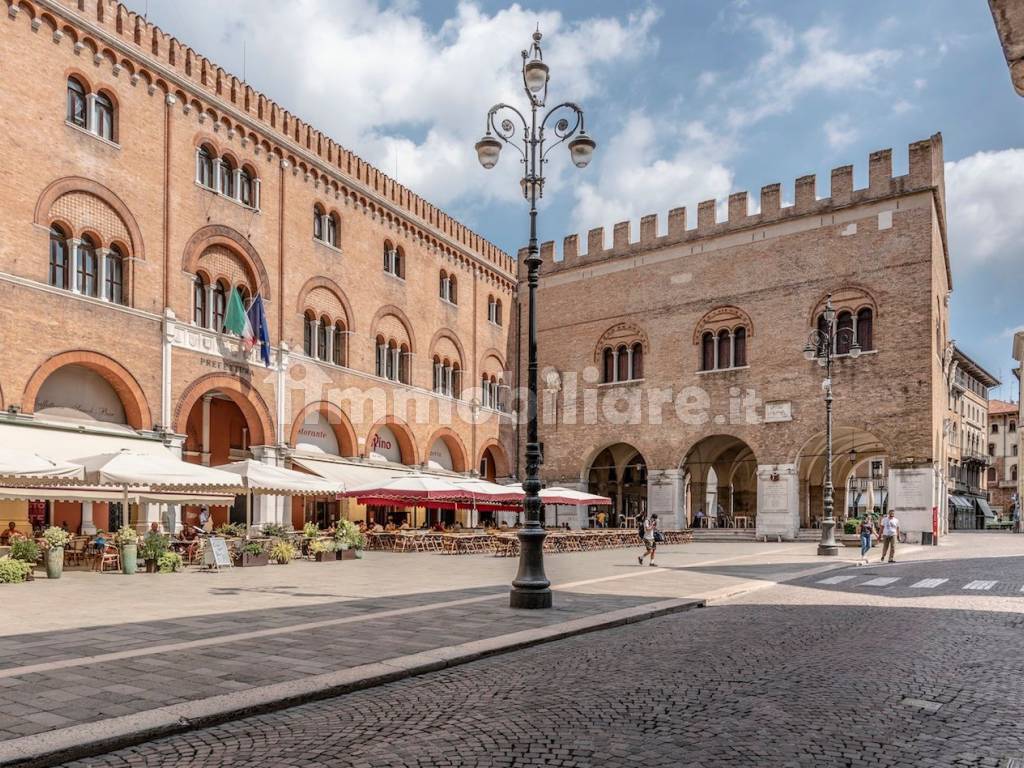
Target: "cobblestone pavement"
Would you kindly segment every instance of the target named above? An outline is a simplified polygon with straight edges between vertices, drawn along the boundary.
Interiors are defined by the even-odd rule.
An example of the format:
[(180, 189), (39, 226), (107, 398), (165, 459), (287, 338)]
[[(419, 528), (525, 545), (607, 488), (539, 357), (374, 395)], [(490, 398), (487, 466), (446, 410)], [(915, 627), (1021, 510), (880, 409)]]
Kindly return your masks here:
[[(1019, 639), (1024, 617), (1024, 558), (1000, 556), (848, 568), (765, 589), (716, 606), (553, 643), (320, 702), (163, 739), (70, 765), (85, 766), (541, 766), (874, 766), (1001, 766), (1024, 753), (1019, 724), (1024, 718), (1024, 660)], [(996, 581), (991, 589), (962, 589), (972, 581)], [(862, 583), (881, 576), (899, 580), (874, 587)], [(948, 579), (936, 587), (913, 587), (923, 579)], [(849, 575), (854, 578), (822, 584), (827, 578)], [(998, 584), (1014, 585), (1015, 591), (997, 592)]]

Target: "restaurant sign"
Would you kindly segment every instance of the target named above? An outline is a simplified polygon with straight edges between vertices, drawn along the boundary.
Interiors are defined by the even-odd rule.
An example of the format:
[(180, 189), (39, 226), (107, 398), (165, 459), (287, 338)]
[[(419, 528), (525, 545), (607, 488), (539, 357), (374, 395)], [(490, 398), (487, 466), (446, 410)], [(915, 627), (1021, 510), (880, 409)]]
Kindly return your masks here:
[(306, 416), (298, 432), (295, 449), (302, 451), (322, 452), (333, 455), (341, 455), (336, 435), (327, 417), (321, 411), (314, 411)]
[(402, 459), (401, 452), (398, 441), (393, 431), (388, 426), (380, 426), (370, 442), (369, 453), (370, 460), (387, 461), (401, 463)]
[(444, 440), (439, 438), (434, 443), (430, 450), (428, 462), (428, 467), (432, 469), (441, 469), (451, 471), (453, 470), (453, 460), (449, 449)]

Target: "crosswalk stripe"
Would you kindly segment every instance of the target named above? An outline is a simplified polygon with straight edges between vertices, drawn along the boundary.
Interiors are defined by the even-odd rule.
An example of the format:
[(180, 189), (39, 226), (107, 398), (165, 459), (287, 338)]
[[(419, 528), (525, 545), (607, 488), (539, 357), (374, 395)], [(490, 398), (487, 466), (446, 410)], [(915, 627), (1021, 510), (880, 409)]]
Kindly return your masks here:
[(898, 581), (900, 577), (878, 577), (862, 583), (858, 586), (886, 586)]
[(817, 583), (824, 584), (828, 584), (833, 585), (838, 584), (856, 577), (853, 575), (841, 575), (839, 576), (835, 576), (821, 580)]
[(945, 578), (926, 578), (911, 585), (911, 588), (926, 589), (936, 588), (949, 580)]
[(983, 580), (976, 580), (967, 584), (962, 588), (965, 590), (979, 590), (986, 591), (991, 589), (998, 581), (993, 580), (989, 581)]

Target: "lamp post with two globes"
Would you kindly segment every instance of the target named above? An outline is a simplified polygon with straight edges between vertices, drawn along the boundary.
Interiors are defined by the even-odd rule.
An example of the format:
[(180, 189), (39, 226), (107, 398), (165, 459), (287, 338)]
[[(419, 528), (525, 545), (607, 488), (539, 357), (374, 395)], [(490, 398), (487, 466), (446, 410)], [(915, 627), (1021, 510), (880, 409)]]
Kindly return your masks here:
[(543, 168), (551, 149), (566, 142), (573, 162), (579, 168), (587, 167), (597, 144), (585, 131), (583, 110), (572, 102), (563, 102), (538, 115), (546, 105), (550, 69), (544, 62), (540, 43), (542, 34), (536, 31), (529, 50), (522, 50), (522, 70), (523, 86), (529, 102), (529, 118), (513, 106), (500, 102), (487, 112), (485, 134), (475, 145), (479, 161), (487, 170), (496, 166), (503, 144), (513, 147), (519, 152), (524, 171), (521, 183), (523, 195), (530, 205), (530, 234), (526, 260), (528, 293), (527, 439), (525, 455), (526, 471), (523, 487), (525, 525), (518, 533), (520, 552), (518, 571), (509, 594), (512, 608), (550, 608), (552, 603), (550, 584), (544, 572), (543, 547), (546, 532), (540, 522), (540, 484), (539, 470), (541, 459), (537, 419), (537, 379), (536, 292), (541, 261), (537, 241), (537, 201), (543, 194), (544, 177)]
[(821, 522), (821, 538), (816, 554), (823, 556), (838, 556), (839, 546), (835, 540), (834, 495), (832, 476), (833, 449), (832, 440), (832, 413), (833, 409), (832, 372), (834, 358), (837, 354), (837, 342), (840, 336), (849, 333), (851, 342), (848, 355), (852, 358), (860, 357), (861, 348), (857, 342), (854, 328), (850, 327), (837, 328), (837, 316), (829, 294), (822, 317), (823, 321), (818, 328), (812, 331), (804, 350), (804, 356), (809, 361), (817, 359), (819, 366), (825, 369), (825, 377), (822, 383), (826, 407), (826, 454), (823, 496), (823, 518)]

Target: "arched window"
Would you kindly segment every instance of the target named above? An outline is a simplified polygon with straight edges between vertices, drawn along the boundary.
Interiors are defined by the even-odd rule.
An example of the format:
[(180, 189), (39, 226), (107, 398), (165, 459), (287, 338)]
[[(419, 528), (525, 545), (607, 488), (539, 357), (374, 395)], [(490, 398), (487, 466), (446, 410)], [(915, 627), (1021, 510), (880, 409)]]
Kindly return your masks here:
[(67, 235), (59, 225), (53, 225), (50, 229), (49, 284), (64, 289), (68, 289), (68, 250)]
[(1008, 432), (1012, 433), (1016, 432), (1016, 422), (1012, 420), (1010, 420), (1008, 426)]
[(826, 321), (824, 314), (820, 314), (817, 321), (818, 339), (818, 344), (817, 357), (823, 357), (826, 350), (826, 340), (828, 336), (828, 324)]
[(394, 274), (398, 277), (404, 279), (405, 275), (404, 262), (404, 250), (400, 247), (396, 247), (394, 253)]
[(445, 270), (441, 270), (439, 277), (439, 297), (444, 300), (449, 300), (449, 278)]
[(462, 389), (462, 372), (458, 362), (454, 362), (452, 365), (450, 375), (450, 390), (449, 395), (455, 398), (461, 399)]
[(250, 207), (255, 207), (253, 176), (248, 169), (243, 167), (238, 171), (238, 200), (243, 204)]
[(193, 324), (199, 327), (207, 327), (208, 323), (207, 306), (207, 283), (202, 275), (196, 275), (193, 281)]
[(733, 346), (734, 362), (734, 367), (744, 367), (747, 365), (746, 352), (746, 334), (747, 332), (745, 327), (739, 327), (734, 332)]
[(715, 337), (710, 331), (703, 333), (701, 345), (701, 369), (707, 371), (715, 369)]
[(323, 241), (324, 239), (324, 209), (318, 204), (313, 207), (313, 235), (315, 239)]
[(854, 325), (852, 313), (848, 311), (842, 311), (837, 314), (835, 345), (835, 354), (840, 355), (844, 355), (849, 354), (853, 341)]
[(232, 198), (236, 197), (235, 180), (235, 165), (229, 156), (223, 156), (220, 161), (220, 190), (221, 194)]
[(873, 350), (873, 313), (871, 308), (866, 307), (859, 310), (857, 314), (857, 341), (863, 351)]
[(340, 321), (335, 323), (333, 334), (334, 335), (333, 352), (333, 363), (340, 366), (347, 366), (347, 350), (346, 345), (347, 336), (344, 324)]
[(407, 384), (411, 382), (410, 368), (411, 362), (411, 354), (407, 345), (403, 344), (399, 347), (398, 370), (398, 381)]
[(125, 304), (124, 275), (124, 256), (120, 249), (117, 245), (112, 245), (105, 256), (105, 278), (104, 295), (108, 301), (118, 304)]
[(603, 349), (602, 358), (602, 381), (609, 384), (615, 380), (615, 376), (614, 355), (613, 351), (609, 346)]
[(328, 330), (330, 323), (326, 317), (321, 317), (317, 324), (317, 358), (324, 361), (328, 361)]
[(1011, 465), (1010, 470), (1011, 480), (1015, 482), (1018, 480), (1018, 472), (1017, 465)]
[(338, 235), (339, 227), (337, 215), (332, 212), (326, 218), (325, 242), (334, 247), (338, 247)]
[(305, 355), (312, 358), (314, 354), (314, 332), (315, 318), (312, 314), (307, 312), (303, 319), (303, 350)]
[(77, 282), (78, 292), (84, 295), (95, 297), (98, 295), (97, 279), (98, 275), (98, 262), (95, 242), (86, 234), (81, 240), (79, 247)]
[(101, 137), (110, 141), (116, 141), (115, 133), (114, 110), (113, 102), (108, 95), (102, 92), (98, 92), (95, 96), (94, 100), (95, 118), (95, 133)]
[(251, 302), (252, 296), (250, 289), (245, 285), (238, 285), (235, 289), (237, 292), (241, 301), (242, 306), (244, 310), (248, 310)]
[(621, 345), (616, 349), (617, 357), (617, 381), (625, 381), (630, 378), (629, 361), (629, 354), (628, 349), (625, 345)]
[(196, 159), (196, 181), (203, 186), (209, 189), (215, 189), (214, 162), (214, 155), (211, 149), (204, 145), (197, 148)]
[(991, 434), (995, 434), (999, 432), (999, 427), (998, 423), (993, 423), (991, 426)]
[(641, 343), (637, 342), (632, 345), (632, 370), (631, 379), (640, 379), (644, 378), (643, 358), (643, 347)]
[(395, 341), (391, 340), (388, 344), (388, 350), (386, 370), (386, 378), (392, 380), (396, 380), (398, 373), (398, 349)]
[(389, 241), (385, 241), (383, 248), (383, 267), (385, 272), (393, 272), (393, 265), (392, 258), (393, 246)]
[(996, 447), (995, 443), (990, 442), (988, 445), (988, 455), (991, 456), (995, 456)]
[(435, 355), (433, 359), (433, 386), (432, 388), (435, 393), (441, 392), (442, 370), (442, 363), (439, 356)]
[(452, 303), (457, 305), (457, 281), (455, 275), (449, 275), (449, 295), (448, 300)]
[(376, 367), (375, 372), (378, 377), (385, 378), (387, 371), (387, 366), (388, 350), (385, 340), (382, 336), (378, 335), (375, 341), (376, 355)]
[(214, 284), (212, 292), (211, 323), (210, 328), (217, 332), (222, 332), (224, 323), (227, 303), (228, 288), (223, 281), (218, 281)]
[(731, 347), (730, 332), (725, 329), (718, 332), (717, 345), (717, 368), (722, 369), (731, 367)]
[(67, 112), (66, 117), (67, 121), (82, 128), (87, 128), (87, 109), (86, 90), (80, 81), (74, 77), (69, 77), (67, 83)]

